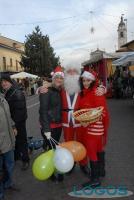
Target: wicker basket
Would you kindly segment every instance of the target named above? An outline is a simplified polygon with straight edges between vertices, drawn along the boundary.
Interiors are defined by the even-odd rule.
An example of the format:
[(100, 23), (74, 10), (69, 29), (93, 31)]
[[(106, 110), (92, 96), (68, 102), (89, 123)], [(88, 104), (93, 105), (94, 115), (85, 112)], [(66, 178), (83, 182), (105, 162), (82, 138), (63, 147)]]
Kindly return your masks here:
[(89, 123), (93, 123), (99, 120), (101, 116), (103, 111), (103, 107), (100, 106), (100, 107), (89, 109), (82, 109), (77, 111), (73, 113), (73, 118), (74, 116), (75, 120), (79, 121), (80, 123), (84, 123), (88, 122)]

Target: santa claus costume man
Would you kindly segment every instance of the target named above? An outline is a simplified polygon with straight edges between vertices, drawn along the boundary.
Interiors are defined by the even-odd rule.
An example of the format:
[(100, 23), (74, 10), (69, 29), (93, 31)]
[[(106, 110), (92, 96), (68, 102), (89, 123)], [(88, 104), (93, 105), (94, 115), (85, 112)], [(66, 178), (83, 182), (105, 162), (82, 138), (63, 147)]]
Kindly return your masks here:
[[(65, 69), (64, 88), (61, 93), (62, 101), (62, 125), (64, 134), (64, 138), (66, 142), (68, 141), (75, 140), (81, 142), (83, 142), (83, 135), (81, 127), (81, 124), (74, 119), (72, 115), (73, 113), (74, 112), (80, 109), (79, 105), (80, 99), (80, 86), (79, 82), (81, 71), (80, 67), (77, 67), (72, 65), (68, 65)], [(78, 164), (80, 164), (80, 168), (84, 174), (90, 173), (89, 172), (87, 165), (87, 159), (85, 159)], [(105, 87), (99, 86), (101, 87), (96, 88), (96, 95), (100, 96), (104, 94), (105, 92)]]

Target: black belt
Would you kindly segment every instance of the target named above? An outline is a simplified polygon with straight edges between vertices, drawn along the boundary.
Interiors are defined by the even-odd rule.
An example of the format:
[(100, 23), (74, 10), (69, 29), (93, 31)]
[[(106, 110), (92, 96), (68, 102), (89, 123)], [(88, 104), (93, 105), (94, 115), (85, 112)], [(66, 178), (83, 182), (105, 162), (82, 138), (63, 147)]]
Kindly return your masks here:
[(72, 111), (76, 111), (80, 109), (62, 109), (62, 111), (68, 112)]

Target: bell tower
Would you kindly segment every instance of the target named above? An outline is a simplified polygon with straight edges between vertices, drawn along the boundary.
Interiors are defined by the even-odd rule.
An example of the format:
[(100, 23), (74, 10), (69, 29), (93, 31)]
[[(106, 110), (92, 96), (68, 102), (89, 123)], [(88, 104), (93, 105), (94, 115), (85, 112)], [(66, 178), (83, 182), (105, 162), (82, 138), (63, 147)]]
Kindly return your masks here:
[(127, 22), (126, 18), (125, 21), (122, 14), (121, 19), (121, 20), (118, 26), (118, 31), (117, 29), (118, 33), (118, 49), (120, 49), (120, 47), (126, 43), (127, 43)]

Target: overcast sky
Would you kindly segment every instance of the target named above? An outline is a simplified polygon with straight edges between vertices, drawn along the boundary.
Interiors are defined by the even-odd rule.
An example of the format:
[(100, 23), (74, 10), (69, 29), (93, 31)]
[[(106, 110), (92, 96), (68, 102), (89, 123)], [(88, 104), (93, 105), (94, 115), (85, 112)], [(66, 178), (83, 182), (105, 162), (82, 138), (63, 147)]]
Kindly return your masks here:
[[(54, 47), (56, 54), (60, 56), (61, 62), (65, 65), (72, 62), (74, 64), (79, 65), (85, 60), (89, 59), (90, 52), (98, 48), (104, 50), (108, 52), (112, 52), (116, 50), (118, 45), (117, 40), (117, 32), (118, 24), (120, 21), (121, 14), (124, 14), (124, 18), (127, 18), (128, 30), (128, 41), (134, 39), (134, 0), (22, 0), (0, 0), (0, 31), (1, 35), (23, 42), (25, 41), (25, 35), (26, 35), (32, 32), (36, 25), (39, 25), (43, 34), (48, 34), (50, 38), (51, 45)], [(92, 26), (94, 30), (93, 34), (91, 30)]]

